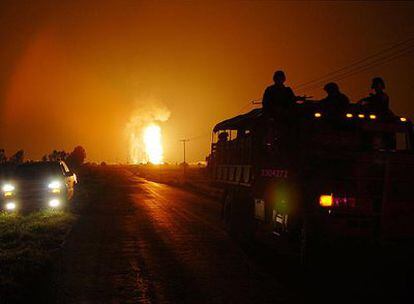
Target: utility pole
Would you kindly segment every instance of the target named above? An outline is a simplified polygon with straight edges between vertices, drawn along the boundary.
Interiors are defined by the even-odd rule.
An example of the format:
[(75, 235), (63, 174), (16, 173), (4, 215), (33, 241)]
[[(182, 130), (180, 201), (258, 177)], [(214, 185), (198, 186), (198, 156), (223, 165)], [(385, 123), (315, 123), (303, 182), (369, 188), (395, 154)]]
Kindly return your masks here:
[(190, 139), (183, 139), (179, 141), (183, 143), (183, 179), (185, 182), (186, 178), (186, 164), (187, 166), (186, 159), (186, 142), (190, 141), (188, 140)]

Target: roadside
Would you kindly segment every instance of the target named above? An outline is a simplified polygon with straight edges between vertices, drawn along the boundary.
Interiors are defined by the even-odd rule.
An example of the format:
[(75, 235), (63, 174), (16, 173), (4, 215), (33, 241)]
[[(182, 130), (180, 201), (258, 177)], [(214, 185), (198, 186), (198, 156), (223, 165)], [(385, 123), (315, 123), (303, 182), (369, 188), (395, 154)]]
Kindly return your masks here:
[(53, 257), (56, 251), (60, 248), (72, 225), (76, 217), (73, 213), (58, 211), (52, 211), (48, 210), (39, 212), (26, 216), (10, 214), (4, 214), (0, 215), (0, 298), (0, 303), (11, 303), (23, 301), (27, 299), (40, 296), (37, 292), (41, 286), (45, 273), (50, 268), (53, 263)]
[(107, 303), (115, 301), (115, 303), (136, 303), (140, 301), (145, 303), (151, 298), (150, 283), (141, 274), (146, 271), (138, 264), (131, 264), (138, 252), (133, 246), (136, 236), (125, 231), (123, 219), (128, 219), (135, 213), (128, 197), (130, 190), (136, 186), (129, 181), (115, 168), (111, 166), (102, 166), (95, 171), (96, 177), (93, 189), (93, 204), (87, 204), (65, 245), (53, 274), (54, 286), (49, 295), (49, 303)]

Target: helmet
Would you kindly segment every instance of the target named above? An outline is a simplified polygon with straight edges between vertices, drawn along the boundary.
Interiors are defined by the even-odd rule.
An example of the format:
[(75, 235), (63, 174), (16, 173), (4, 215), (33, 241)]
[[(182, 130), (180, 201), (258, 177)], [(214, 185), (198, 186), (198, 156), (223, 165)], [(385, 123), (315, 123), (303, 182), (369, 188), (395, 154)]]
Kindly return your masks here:
[(280, 70), (278, 70), (274, 73), (273, 78), (273, 80), (276, 82), (283, 82), (281, 83), (285, 82), (286, 78), (284, 71)]
[(384, 80), (380, 77), (376, 77), (372, 79), (372, 82), (371, 89), (374, 89), (379, 87), (380, 88), (385, 89), (385, 84)]
[(328, 93), (335, 92), (339, 92), (339, 87), (337, 83), (333, 82), (331, 82), (327, 83), (324, 87), (324, 90)]

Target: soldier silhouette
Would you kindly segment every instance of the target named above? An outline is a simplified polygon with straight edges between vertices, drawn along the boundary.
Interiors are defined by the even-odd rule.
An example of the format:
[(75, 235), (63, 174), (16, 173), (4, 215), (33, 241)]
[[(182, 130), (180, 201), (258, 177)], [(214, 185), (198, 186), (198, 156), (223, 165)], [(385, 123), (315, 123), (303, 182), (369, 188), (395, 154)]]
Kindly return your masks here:
[(326, 91), (327, 95), (324, 99), (320, 100), (320, 103), (321, 107), (332, 113), (339, 113), (345, 111), (350, 102), (348, 97), (340, 91), (339, 86), (334, 82), (329, 82), (331, 83), (327, 83), (324, 87), (325, 92)]
[(269, 116), (276, 116), (280, 115), (283, 116), (289, 112), (289, 111), (296, 102), (296, 101), (305, 99), (301, 97), (295, 95), (293, 91), (290, 87), (285, 86), (286, 77), (284, 72), (278, 69), (273, 76), (274, 84), (266, 88), (263, 97), (262, 101), (263, 109), (264, 113)]
[(385, 88), (385, 83), (383, 79), (379, 77), (372, 78), (372, 83), (371, 88), (374, 92), (367, 97), (361, 99), (358, 103), (366, 107), (370, 110), (377, 113), (385, 113), (389, 112), (389, 99), (388, 95), (384, 92)]

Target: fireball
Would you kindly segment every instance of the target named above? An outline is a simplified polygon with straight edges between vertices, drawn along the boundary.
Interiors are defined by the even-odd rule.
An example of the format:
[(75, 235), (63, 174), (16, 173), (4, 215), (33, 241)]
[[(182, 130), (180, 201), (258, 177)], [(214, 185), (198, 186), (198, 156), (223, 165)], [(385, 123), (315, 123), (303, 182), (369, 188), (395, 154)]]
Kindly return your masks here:
[(162, 143), (161, 128), (155, 124), (151, 124), (144, 129), (143, 139), (145, 146), (145, 151), (147, 159), (150, 163), (155, 164), (161, 164), (163, 161), (163, 150)]

